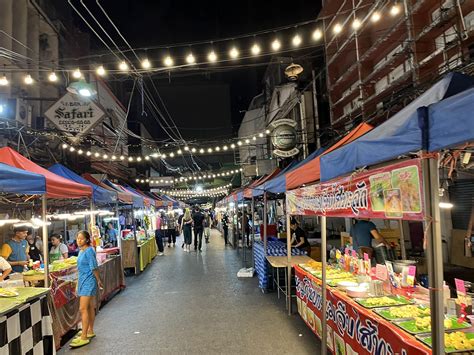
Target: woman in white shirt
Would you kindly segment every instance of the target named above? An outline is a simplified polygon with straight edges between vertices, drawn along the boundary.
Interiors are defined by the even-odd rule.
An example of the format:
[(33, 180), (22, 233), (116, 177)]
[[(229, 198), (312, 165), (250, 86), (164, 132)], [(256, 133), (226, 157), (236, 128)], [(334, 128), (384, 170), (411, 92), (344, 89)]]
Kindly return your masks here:
[(53, 234), (51, 237), (51, 242), (52, 246), (49, 253), (49, 261), (52, 262), (58, 260), (62, 260), (68, 258), (68, 247), (63, 243), (62, 242), (62, 236), (58, 234)]
[(4, 281), (8, 276), (11, 273), (12, 269), (11, 265), (9, 264), (7, 260), (0, 256), (0, 269), (1, 273), (0, 277), (0, 281)]

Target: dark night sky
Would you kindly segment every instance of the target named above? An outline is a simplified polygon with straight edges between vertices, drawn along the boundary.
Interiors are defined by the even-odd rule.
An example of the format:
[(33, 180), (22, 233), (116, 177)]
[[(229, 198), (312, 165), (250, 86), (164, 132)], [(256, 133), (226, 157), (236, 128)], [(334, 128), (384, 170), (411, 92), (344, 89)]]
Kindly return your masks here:
[[(294, 0), (290, 2), (281, 0), (267, 1), (246, 0), (238, 1), (175, 1), (102, 0), (101, 3), (123, 34), (134, 48), (147, 48), (183, 42), (201, 41), (241, 35), (315, 19), (319, 10), (319, 1)], [(198, 74), (181, 78), (171, 73), (171, 78), (157, 78), (156, 83), (177, 125), (183, 127), (183, 135), (188, 136), (193, 134), (192, 130), (196, 125), (196, 116), (205, 123), (203, 127), (215, 127), (215, 130), (207, 130), (204, 134), (210, 138), (218, 136), (232, 136), (237, 130), (243, 115), (240, 111), (245, 110), (253, 97), (261, 92), (261, 81), (266, 66), (241, 69), (217, 74)], [(167, 49), (152, 50), (148, 49), (146, 55), (152, 58), (163, 58)], [(208, 107), (217, 101), (225, 101), (225, 86), (230, 94), (230, 104), (222, 103), (212, 110)], [(93, 52), (104, 51), (104, 46), (91, 35)], [(100, 13), (93, 0), (85, 0), (94, 14)], [(103, 17), (97, 16), (108, 32), (113, 33), (113, 29)], [(232, 126), (218, 133), (218, 127), (232, 119)], [(76, 16), (77, 23), (82, 29), (87, 30), (81, 20)], [(175, 50), (174, 55), (184, 55), (185, 48), (180, 53)], [(193, 97), (188, 103), (186, 97)], [(143, 49), (139, 54), (145, 54)], [(201, 133), (198, 138), (204, 138)]]

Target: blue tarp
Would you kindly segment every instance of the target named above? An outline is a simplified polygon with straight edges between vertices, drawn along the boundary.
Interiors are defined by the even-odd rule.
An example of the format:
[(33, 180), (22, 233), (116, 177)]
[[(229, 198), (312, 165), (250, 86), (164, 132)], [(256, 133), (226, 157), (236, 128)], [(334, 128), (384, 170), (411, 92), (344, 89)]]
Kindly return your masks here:
[(0, 163), (0, 193), (10, 193), (31, 195), (42, 194), (46, 194), (46, 181), (44, 176), (11, 166), (6, 164)]
[(437, 151), (442, 149), (459, 145), (474, 140), (474, 88), (465, 91), (438, 103), (430, 106), (428, 112), (429, 116), (429, 128), (428, 151)]
[(98, 205), (103, 204), (112, 204), (117, 202), (117, 193), (105, 189), (85, 179), (71, 170), (64, 166), (60, 164), (56, 164), (52, 166), (47, 170), (60, 176), (78, 183), (85, 185), (91, 186), (93, 193), (93, 199), (94, 203)]
[(143, 208), (144, 206), (143, 197), (139, 196), (123, 187), (115, 184), (109, 180), (105, 178), (102, 182), (116, 190), (130, 194), (132, 197), (133, 202), (132, 206), (135, 208)]
[(263, 186), (259, 186), (258, 188), (253, 190), (253, 196), (261, 196), (264, 192), (268, 192), (276, 194), (280, 193), (284, 193), (286, 190), (286, 178), (285, 174), (292, 170), (296, 169), (310, 161), (318, 156), (324, 152), (325, 148), (320, 148), (306, 157), (305, 159), (299, 162), (293, 163), (279, 173), (277, 176), (270, 180), (265, 182)]
[[(321, 167), (321, 181), (327, 181), (354, 171), (359, 168), (395, 159), (400, 156), (422, 149), (422, 132), (419, 122), (417, 109), (426, 105), (426, 107), (457, 94), (474, 86), (474, 78), (458, 73), (450, 73), (419, 97), (396, 114), (390, 119), (358, 139), (332, 152), (322, 156), (320, 161)], [(465, 127), (451, 127), (457, 130), (461, 130)]]

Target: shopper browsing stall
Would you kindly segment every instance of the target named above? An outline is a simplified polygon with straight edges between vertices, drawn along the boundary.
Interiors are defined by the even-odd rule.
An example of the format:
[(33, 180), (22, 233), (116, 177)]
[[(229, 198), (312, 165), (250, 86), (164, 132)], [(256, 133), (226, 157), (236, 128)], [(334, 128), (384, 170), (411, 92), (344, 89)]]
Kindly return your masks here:
[(24, 268), (29, 262), (29, 258), (28, 254), (29, 250), (28, 245), (26, 238), (28, 231), (28, 227), (24, 226), (14, 227), (14, 235), (10, 240), (3, 244), (2, 248), (0, 253), (3, 258), (7, 260), (12, 267), (13, 271), (18, 272), (23, 272)]
[(70, 346), (74, 348), (80, 347), (89, 344), (90, 340), (96, 336), (94, 332), (95, 310), (95, 304), (94, 300), (97, 294), (97, 288), (102, 289), (103, 287), (100, 279), (97, 261), (90, 234), (86, 231), (79, 231), (76, 238), (80, 250), (77, 262), (78, 277), (77, 296), (80, 297), (80, 309), (82, 324), (82, 332), (71, 342)]
[(52, 262), (59, 260), (63, 260), (68, 258), (68, 248), (62, 241), (62, 236), (59, 234), (54, 233), (51, 237), (51, 242), (52, 246), (49, 253), (49, 261)]

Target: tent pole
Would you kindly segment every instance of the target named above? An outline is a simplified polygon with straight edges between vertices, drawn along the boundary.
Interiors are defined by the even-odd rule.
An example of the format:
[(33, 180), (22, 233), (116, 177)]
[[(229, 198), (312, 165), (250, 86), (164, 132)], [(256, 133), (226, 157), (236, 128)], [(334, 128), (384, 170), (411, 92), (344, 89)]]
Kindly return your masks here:
[(265, 191), (264, 193), (264, 197), (263, 202), (264, 206), (263, 211), (263, 233), (264, 251), (264, 255), (266, 258), (267, 254), (267, 195)]
[(291, 238), (290, 219), (290, 215), (287, 210), (286, 219), (286, 225), (287, 247), (287, 283), (286, 287), (287, 295), (288, 315), (291, 315), (291, 277), (292, 273), (291, 258), (292, 255), (291, 250)]
[(404, 234), (403, 225), (403, 221), (401, 220), (399, 220), (400, 238), (401, 256), (403, 260), (406, 260), (407, 258), (406, 251)]
[(423, 178), (425, 194), (425, 201), (426, 217), (432, 219), (424, 222), (426, 234), (426, 248), (428, 269), (431, 316), (431, 336), (433, 340), (432, 349), (434, 354), (440, 354), (444, 353), (444, 299), (442, 243), (441, 236), (439, 201), (439, 173), (438, 158), (431, 158), (427, 159), (423, 159)]
[(321, 355), (327, 355), (327, 326), (326, 311), (327, 305), (326, 282), (326, 274), (327, 254), (326, 249), (327, 235), (326, 220), (326, 216), (321, 216), (321, 252), (322, 274), (322, 285), (321, 289), (322, 295), (322, 305), (321, 316), (322, 330), (322, 334)]
[(47, 221), (47, 199), (46, 195), (43, 195), (42, 200), (42, 218), (43, 222), (42, 231), (43, 237), (42, 235), (43, 243), (43, 253), (44, 275), (44, 284), (47, 289), (49, 286), (49, 266), (48, 243), (48, 228), (46, 223)]
[(119, 207), (118, 200), (115, 205), (116, 210), (117, 226), (118, 233), (117, 238), (117, 245), (121, 254), (121, 230), (119, 210)]
[(244, 225), (245, 219), (244, 217), (245, 213), (245, 201), (243, 198), (242, 203), (242, 214), (241, 218), (242, 232), (242, 261), (245, 268), (246, 254), (246, 250), (245, 245), (246, 245), (245, 241), (246, 233), (246, 226)]
[[(252, 242), (248, 244), (251, 244), (252, 248), (254, 247), (255, 239), (255, 199), (252, 195), (251, 205), (251, 209), (252, 231)], [(250, 253), (251, 259), (253, 259), (253, 253)], [(254, 266), (254, 262), (252, 262), (253, 267)]]
[(92, 233), (92, 228), (96, 225), (95, 215), (91, 212), (94, 211), (94, 202), (92, 198), (91, 196), (90, 203), (90, 229)]
[(232, 243), (235, 250), (236, 246), (235, 244), (237, 243), (237, 250), (238, 248), (238, 243), (239, 229), (238, 206), (238, 201), (237, 201), (235, 202), (234, 203), (234, 214), (236, 223), (235, 228), (235, 233), (233, 233)]

